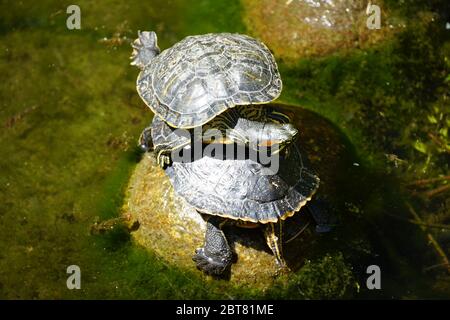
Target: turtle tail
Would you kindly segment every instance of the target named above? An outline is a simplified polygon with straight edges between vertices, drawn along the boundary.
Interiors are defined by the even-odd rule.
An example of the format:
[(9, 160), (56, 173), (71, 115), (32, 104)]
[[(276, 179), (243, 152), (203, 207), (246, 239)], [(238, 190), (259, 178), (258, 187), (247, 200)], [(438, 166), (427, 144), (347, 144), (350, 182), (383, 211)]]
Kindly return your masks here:
[(160, 53), (160, 50), (157, 44), (157, 36), (155, 32), (151, 31), (150, 32), (146, 31), (138, 31), (138, 38), (132, 43), (133, 51), (130, 59), (132, 59), (131, 65), (134, 65), (138, 67), (142, 70), (149, 64), (152, 59)]

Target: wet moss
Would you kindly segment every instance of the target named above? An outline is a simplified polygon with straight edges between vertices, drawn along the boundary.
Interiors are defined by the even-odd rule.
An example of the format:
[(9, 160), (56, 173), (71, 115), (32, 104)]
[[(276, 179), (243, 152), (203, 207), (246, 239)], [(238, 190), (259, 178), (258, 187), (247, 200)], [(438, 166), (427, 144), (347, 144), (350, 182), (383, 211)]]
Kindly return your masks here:
[[(353, 297), (357, 290), (358, 286), (357, 282), (353, 279), (353, 273), (348, 263), (346, 263), (342, 253), (338, 253), (333, 256), (328, 254), (313, 262), (309, 260), (302, 269), (291, 277), (289, 286), (281, 290), (272, 289), (274, 294), (274, 298), (303, 299), (343, 299)], [(284, 295), (278, 296), (280, 292)]]

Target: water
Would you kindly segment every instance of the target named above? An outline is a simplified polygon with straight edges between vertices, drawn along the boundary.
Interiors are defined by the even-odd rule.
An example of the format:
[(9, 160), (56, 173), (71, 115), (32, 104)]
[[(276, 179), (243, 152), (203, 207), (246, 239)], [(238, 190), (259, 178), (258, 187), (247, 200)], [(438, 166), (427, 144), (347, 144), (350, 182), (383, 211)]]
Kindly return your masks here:
[[(429, 6), (416, 1), (401, 6), (386, 0), (384, 4), (396, 24), (395, 32), (383, 31), (374, 36), (358, 33), (361, 46), (320, 33), (314, 52), (302, 52), (297, 42), (279, 41), (296, 22), (260, 31), (258, 23), (270, 8), (258, 9), (258, 1), (203, 1), (101, 2), (80, 1), (82, 30), (67, 31), (65, 10), (70, 3), (49, 0), (40, 3), (7, 1), (1, 3), (0, 42), (0, 73), (3, 81), (0, 87), (0, 147), (3, 155), (0, 159), (0, 298), (196, 298), (233, 297), (429, 298), (450, 296), (449, 278), (444, 267), (426, 268), (443, 263), (442, 259), (428, 243), (427, 235), (416, 225), (404, 220), (413, 218), (404, 202), (410, 202), (425, 222), (449, 223), (448, 195), (445, 191), (429, 199), (415, 196), (403, 186), (406, 182), (448, 174), (449, 160), (446, 151), (444, 130), (448, 116), (448, 104), (449, 44), (444, 21), (435, 12), (447, 18), (445, 1), (435, 1)], [(330, 120), (342, 136), (352, 157), (348, 171), (338, 173), (336, 185), (343, 225), (328, 240), (310, 252), (304, 267), (292, 280), (288, 288), (275, 284), (270, 290), (262, 291), (220, 281), (210, 281), (195, 271), (169, 264), (154, 253), (136, 244), (127, 232), (120, 227), (104, 235), (90, 235), (91, 225), (96, 221), (120, 216), (126, 184), (140, 156), (135, 149), (136, 139), (153, 116), (136, 95), (135, 82), (138, 70), (129, 66), (130, 43), (138, 30), (157, 30), (161, 48), (166, 48), (187, 35), (211, 32), (244, 32), (262, 38), (275, 53), (285, 85), (280, 101), (310, 109)], [(380, 265), (383, 277), (382, 291), (365, 290), (365, 268), (372, 263)], [(73, 263), (82, 269), (82, 290), (71, 291), (66, 288), (66, 267)], [(444, 229), (427, 229), (448, 256), (448, 242)], [(325, 147), (333, 153), (333, 145), (325, 144), (309, 151), (312, 157), (319, 156)], [(283, 15), (272, 14), (267, 22), (275, 24)], [(325, 276), (331, 280), (325, 286), (315, 280)], [(436, 146), (429, 133), (445, 142)], [(299, 35), (308, 38), (308, 29), (298, 29)], [(346, 47), (336, 48), (338, 41), (344, 41)], [(428, 185), (429, 189), (440, 187), (440, 183)], [(305, 288), (300, 294), (298, 284)], [(405, 21), (406, 27), (397, 27)], [(329, 32), (332, 28), (319, 28)]]

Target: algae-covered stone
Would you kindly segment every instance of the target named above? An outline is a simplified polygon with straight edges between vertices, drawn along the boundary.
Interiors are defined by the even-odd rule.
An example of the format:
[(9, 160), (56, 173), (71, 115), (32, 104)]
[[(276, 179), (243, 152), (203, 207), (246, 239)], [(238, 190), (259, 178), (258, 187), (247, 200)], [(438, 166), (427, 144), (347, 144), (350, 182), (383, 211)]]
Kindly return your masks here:
[(244, 21), (249, 31), (269, 45), (277, 57), (289, 60), (313, 56), (321, 56), (333, 53), (341, 50), (370, 47), (390, 37), (403, 28), (403, 23), (399, 21), (393, 15), (382, 1), (376, 1), (377, 8), (381, 8), (379, 18), (381, 27), (374, 29), (367, 27), (369, 17), (379, 13), (367, 5), (368, 1), (341, 0), (337, 1), (317, 0), (310, 1), (302, 0), (277, 1), (269, 0), (246, 0), (241, 2), (245, 8)]

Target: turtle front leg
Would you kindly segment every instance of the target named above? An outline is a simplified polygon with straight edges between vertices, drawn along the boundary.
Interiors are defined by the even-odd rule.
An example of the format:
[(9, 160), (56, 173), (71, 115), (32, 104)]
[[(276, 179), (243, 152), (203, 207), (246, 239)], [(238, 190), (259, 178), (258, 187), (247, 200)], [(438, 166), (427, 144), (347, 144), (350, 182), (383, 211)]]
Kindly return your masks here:
[(282, 247), (282, 223), (281, 221), (277, 223), (267, 223), (264, 227), (264, 234), (266, 238), (266, 241), (269, 247), (272, 251), (276, 259), (277, 264), (280, 270), (289, 270), (283, 256)]
[(138, 143), (139, 147), (143, 152), (154, 151), (156, 155), (157, 164), (163, 169), (171, 164), (171, 160), (170, 151), (160, 147), (160, 146), (155, 148), (153, 144), (151, 133), (151, 126), (144, 128), (139, 138)]
[(222, 229), (226, 222), (223, 218), (211, 216), (207, 221), (207, 226), (204, 243), (203, 247), (197, 249), (193, 257), (193, 260), (199, 269), (208, 274), (213, 275), (221, 275), (231, 263), (233, 255), (225, 235)]

